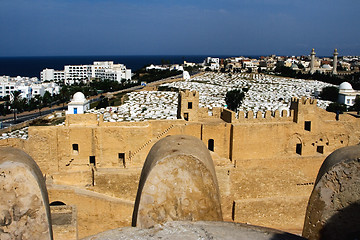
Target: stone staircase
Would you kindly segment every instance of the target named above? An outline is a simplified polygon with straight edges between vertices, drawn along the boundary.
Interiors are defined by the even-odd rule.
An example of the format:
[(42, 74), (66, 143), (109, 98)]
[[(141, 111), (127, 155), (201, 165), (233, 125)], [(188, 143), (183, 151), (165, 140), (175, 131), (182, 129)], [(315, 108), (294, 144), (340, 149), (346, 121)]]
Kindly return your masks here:
[(139, 148), (135, 151), (130, 154), (128, 159), (130, 162), (132, 158), (138, 153), (146, 147), (151, 143), (154, 141), (159, 139), (170, 131), (174, 126), (172, 123), (169, 127), (155, 137), (151, 139), (146, 142)]

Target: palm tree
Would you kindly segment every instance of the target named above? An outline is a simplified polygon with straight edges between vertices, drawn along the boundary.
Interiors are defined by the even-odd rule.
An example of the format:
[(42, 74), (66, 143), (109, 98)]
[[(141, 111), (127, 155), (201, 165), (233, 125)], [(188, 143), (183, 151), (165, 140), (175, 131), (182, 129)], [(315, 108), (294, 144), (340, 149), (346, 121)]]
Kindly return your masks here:
[(70, 96), (70, 93), (68, 88), (65, 84), (60, 90), (60, 98), (63, 104), (63, 108), (65, 103), (65, 102), (69, 100)]
[(16, 112), (22, 109), (21, 102), (21, 95), (20, 97), (21, 92), (19, 91), (15, 91), (11, 93), (12, 98), (11, 102), (11, 106), (14, 112), (14, 121), (16, 124)]
[(43, 99), (41, 95), (36, 95), (35, 98), (36, 103), (37, 107), (39, 110), (39, 115), (41, 115), (41, 110), (43, 106)]

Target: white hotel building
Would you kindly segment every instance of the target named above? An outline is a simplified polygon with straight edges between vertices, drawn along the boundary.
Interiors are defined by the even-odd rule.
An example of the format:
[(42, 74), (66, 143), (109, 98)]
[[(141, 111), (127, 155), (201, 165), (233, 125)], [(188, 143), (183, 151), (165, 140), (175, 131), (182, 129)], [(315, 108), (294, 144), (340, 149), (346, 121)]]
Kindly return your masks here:
[(21, 97), (29, 100), (37, 95), (43, 96), (47, 90), (51, 95), (60, 93), (60, 87), (53, 82), (47, 83), (41, 83), (38, 78), (34, 77), (34, 78), (16, 76), (18, 77), (0, 76), (0, 97), (5, 97), (16, 91), (20, 91), (21, 93), (20, 95)]
[(66, 84), (73, 84), (77, 82), (86, 82), (90, 81), (94, 79), (99, 79), (103, 80), (107, 79), (120, 82), (123, 80), (131, 80), (131, 69), (127, 69), (125, 65), (121, 64), (114, 64), (113, 61), (97, 61), (90, 65), (67, 65), (64, 67), (64, 71), (59, 71), (52, 69), (45, 69), (40, 73), (41, 81), (51, 80), (58, 81), (62, 81)]

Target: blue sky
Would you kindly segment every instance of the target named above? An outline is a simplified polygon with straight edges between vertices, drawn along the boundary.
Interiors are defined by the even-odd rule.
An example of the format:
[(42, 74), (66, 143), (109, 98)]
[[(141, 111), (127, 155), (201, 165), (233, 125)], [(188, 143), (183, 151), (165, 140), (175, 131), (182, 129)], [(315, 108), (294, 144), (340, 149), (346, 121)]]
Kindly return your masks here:
[(313, 47), (319, 55), (331, 55), (334, 48), (338, 48), (340, 55), (360, 55), (360, 41), (359, 20), (360, 0), (354, 0), (221, 0), (117, 0), (0, 0), (0, 56), (60, 56), (83, 55), (232, 55), (308, 55)]

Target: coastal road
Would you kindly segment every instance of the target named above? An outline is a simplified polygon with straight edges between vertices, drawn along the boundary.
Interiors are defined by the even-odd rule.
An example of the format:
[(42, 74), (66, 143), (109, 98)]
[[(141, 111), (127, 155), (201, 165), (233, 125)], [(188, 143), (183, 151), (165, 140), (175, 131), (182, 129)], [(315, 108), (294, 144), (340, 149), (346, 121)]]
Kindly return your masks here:
[(68, 108), (65, 106), (63, 107), (59, 107), (45, 110), (41, 111), (41, 116), (39, 112), (31, 113), (23, 115), (17, 115), (17, 119), (15, 123), (13, 116), (12, 117), (8, 117), (4, 119), (1, 120), (0, 125), (2, 125), (2, 128), (5, 128), (10, 126), (16, 124), (42, 116), (49, 114), (55, 111), (60, 111)]

